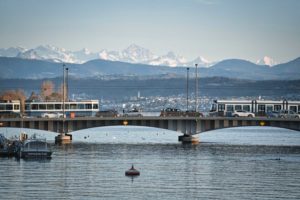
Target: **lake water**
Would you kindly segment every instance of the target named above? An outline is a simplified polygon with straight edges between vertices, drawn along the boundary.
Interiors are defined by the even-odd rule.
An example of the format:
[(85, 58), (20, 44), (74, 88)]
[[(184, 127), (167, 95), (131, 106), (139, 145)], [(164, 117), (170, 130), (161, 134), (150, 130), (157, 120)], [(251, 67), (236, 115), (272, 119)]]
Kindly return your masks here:
[[(97, 128), (73, 133), (73, 144), (69, 145), (59, 146), (53, 144), (53, 139), (56, 134), (47, 133), (42, 131), (24, 130), (29, 134), (35, 133), (46, 138), (52, 143), (53, 155), (51, 160), (43, 161), (33, 161), (17, 160), (13, 158), (0, 158), (0, 199), (300, 199), (300, 132), (274, 128), (254, 127), (227, 129), (209, 132), (200, 134), (200, 145), (183, 145), (177, 142), (179, 134), (169, 131), (163, 131), (156, 129), (146, 129), (138, 127), (110, 127), (106, 128)], [(139, 177), (134, 178), (126, 177), (124, 173), (132, 164), (142, 173)], [(0, 133), (10, 138), (21, 130), (1, 128)]]

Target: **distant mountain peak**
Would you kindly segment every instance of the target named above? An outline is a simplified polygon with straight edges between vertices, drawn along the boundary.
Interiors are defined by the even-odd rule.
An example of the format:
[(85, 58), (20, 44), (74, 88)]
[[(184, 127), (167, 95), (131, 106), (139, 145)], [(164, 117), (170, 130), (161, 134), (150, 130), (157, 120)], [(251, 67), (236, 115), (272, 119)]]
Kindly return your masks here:
[(261, 59), (257, 60), (256, 64), (261, 65), (266, 65), (271, 67), (277, 64), (277, 62), (275, 62), (273, 58), (266, 56), (265, 56)]
[(141, 49), (146, 50), (146, 49), (136, 44), (133, 43), (129, 45), (125, 50), (125, 51), (128, 50), (136, 50)]
[(130, 46), (125, 49), (121, 52), (121, 61), (137, 63), (143, 63), (148, 61), (149, 60), (156, 58), (156, 56), (148, 49), (142, 47), (135, 44), (131, 44)]
[(176, 55), (173, 51), (169, 51), (165, 56), (172, 58), (176, 58), (177, 56)]
[(84, 49), (81, 49), (81, 52), (85, 54), (86, 55), (87, 55), (91, 54), (90, 50), (86, 48), (82, 48)]
[(199, 58), (197, 59), (203, 63), (210, 63), (210, 61), (209, 61), (203, 57), (201, 56), (199, 56), (195, 59)]

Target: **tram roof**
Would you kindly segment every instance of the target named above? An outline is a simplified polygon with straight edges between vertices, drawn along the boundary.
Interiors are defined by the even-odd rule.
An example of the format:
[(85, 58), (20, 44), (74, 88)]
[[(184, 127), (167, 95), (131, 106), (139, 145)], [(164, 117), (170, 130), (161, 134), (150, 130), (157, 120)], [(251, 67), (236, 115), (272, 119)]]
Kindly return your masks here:
[[(64, 103), (99, 103), (99, 100), (80, 100), (78, 101), (65, 101)], [(52, 103), (56, 104), (54, 103), (63, 103), (62, 101), (30, 101), (25, 103), (45, 103), (47, 104)]]
[[(215, 103), (234, 104), (251, 104), (251, 103), (256, 101), (257, 104), (281, 104), (285, 102), (284, 100), (217, 100), (213, 102), (215, 102)], [(300, 104), (300, 101), (286, 101), (290, 104)]]

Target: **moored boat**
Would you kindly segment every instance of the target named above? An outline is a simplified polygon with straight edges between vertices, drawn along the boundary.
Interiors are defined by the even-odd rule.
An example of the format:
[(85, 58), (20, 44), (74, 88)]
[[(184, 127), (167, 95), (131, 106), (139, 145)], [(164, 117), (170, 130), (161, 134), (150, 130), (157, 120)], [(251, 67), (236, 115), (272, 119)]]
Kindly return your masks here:
[(15, 156), (15, 155), (21, 144), (22, 143), (16, 140), (10, 140), (4, 137), (4, 135), (0, 134), (0, 157), (11, 157)]
[(33, 158), (36, 159), (50, 159), (52, 154), (52, 152), (50, 148), (48, 142), (47, 144), (46, 139), (38, 139), (35, 138), (31, 139), (25, 140), (23, 144), (19, 150), (17, 154), (17, 157), (27, 159)]

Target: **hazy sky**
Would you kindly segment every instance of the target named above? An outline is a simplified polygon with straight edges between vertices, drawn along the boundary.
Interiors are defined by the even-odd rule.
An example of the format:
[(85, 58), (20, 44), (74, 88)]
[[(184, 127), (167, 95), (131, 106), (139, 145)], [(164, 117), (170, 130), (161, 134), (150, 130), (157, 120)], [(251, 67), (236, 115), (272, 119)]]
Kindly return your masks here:
[(182, 55), (188, 59), (192, 59), (200, 55), (210, 60), (219, 60), (229, 58), (240, 58), (255, 61), (265, 55), (272, 56), (277, 62), (285, 62), (300, 56), (300, 0), (294, 0), (0, 0), (0, 48), (5, 48), (13, 46), (22, 46), (28, 48), (32, 48), (42, 44), (48, 44), (72, 50), (78, 50), (85, 47), (92, 51), (98, 51), (102, 49), (115, 50), (121, 50), (133, 43), (149, 49), (154, 53), (160, 55), (165, 54), (171, 50), (178, 54)]

